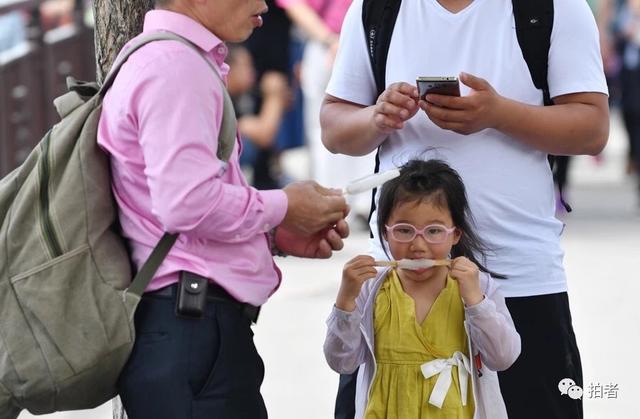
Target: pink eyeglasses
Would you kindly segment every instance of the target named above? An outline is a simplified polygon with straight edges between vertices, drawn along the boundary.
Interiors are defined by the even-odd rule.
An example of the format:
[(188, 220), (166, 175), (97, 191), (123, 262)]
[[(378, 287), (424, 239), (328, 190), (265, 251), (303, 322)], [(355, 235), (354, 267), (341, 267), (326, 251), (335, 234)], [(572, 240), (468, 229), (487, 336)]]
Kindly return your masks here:
[(428, 243), (435, 244), (439, 244), (446, 241), (447, 237), (455, 231), (456, 227), (449, 228), (440, 224), (434, 224), (426, 226), (422, 229), (418, 229), (413, 225), (405, 223), (401, 223), (390, 226), (385, 225), (387, 231), (394, 240), (405, 243), (413, 241), (419, 233)]

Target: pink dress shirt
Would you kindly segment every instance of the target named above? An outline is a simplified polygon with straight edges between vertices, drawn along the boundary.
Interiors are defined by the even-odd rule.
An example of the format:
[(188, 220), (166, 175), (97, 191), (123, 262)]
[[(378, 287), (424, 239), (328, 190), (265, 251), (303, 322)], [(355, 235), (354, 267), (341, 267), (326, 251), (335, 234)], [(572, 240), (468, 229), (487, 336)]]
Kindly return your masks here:
[(341, 29), (344, 18), (348, 9), (352, 2), (352, 0), (276, 0), (277, 5), (285, 9), (292, 5), (299, 3), (305, 3), (319, 15), (322, 20), (334, 33), (339, 34)]
[[(280, 273), (272, 258), (266, 232), (281, 223), (287, 210), (287, 198), (282, 190), (258, 191), (248, 185), (241, 171), (238, 158), (241, 147), (239, 137), (228, 165), (216, 159), (217, 141), (223, 110), (222, 87), (220, 81), (200, 56), (187, 46), (175, 41), (160, 41), (146, 45), (129, 58), (105, 97), (99, 126), (98, 144), (111, 155), (112, 184), (124, 235), (130, 241), (133, 261), (137, 269), (143, 264), (165, 231), (181, 234), (146, 291), (156, 290), (178, 281), (178, 271), (187, 270), (202, 275), (220, 285), (241, 302), (262, 305), (279, 285)], [(143, 33), (161, 30), (171, 31), (188, 39), (200, 48), (225, 79), (230, 68), (223, 62), (228, 51), (222, 41), (197, 22), (184, 15), (167, 11), (156, 10), (146, 13)]]

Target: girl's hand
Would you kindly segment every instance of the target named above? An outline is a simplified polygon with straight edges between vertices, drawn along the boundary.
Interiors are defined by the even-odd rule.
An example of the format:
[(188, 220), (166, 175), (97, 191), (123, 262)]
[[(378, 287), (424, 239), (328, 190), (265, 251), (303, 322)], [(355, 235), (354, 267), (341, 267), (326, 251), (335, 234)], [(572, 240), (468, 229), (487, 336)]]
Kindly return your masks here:
[(476, 264), (475, 264), (465, 257), (457, 257), (452, 261), (450, 273), (452, 278), (458, 281), (461, 296), (466, 306), (472, 306), (481, 302), (485, 298), (480, 288), (479, 273), (479, 269)]
[(416, 114), (419, 109), (417, 104), (418, 96), (418, 92), (417, 87), (404, 82), (398, 82), (390, 85), (379, 97), (374, 107), (373, 120), (376, 127), (379, 131), (387, 134), (395, 130), (403, 128), (405, 122)]
[(341, 284), (336, 300), (335, 306), (339, 309), (348, 312), (353, 312), (356, 307), (356, 299), (360, 292), (363, 283), (369, 279), (373, 278), (377, 275), (377, 271), (374, 266), (375, 259), (370, 256), (364, 255), (359, 255), (347, 262), (344, 267)]

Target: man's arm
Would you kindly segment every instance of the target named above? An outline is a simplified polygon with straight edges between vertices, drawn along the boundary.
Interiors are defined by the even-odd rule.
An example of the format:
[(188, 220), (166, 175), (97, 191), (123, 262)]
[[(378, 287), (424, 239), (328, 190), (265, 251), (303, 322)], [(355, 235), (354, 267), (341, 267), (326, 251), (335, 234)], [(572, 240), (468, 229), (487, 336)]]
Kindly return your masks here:
[[(151, 210), (167, 232), (188, 232), (191, 236), (231, 243), (246, 241), (279, 225), (295, 236), (308, 237), (339, 223), (349, 211), (341, 192), (323, 188), (314, 182), (296, 182), (281, 190), (260, 191), (239, 183), (229, 183), (223, 179), (223, 164), (216, 157), (219, 122), (214, 116), (219, 115), (222, 105), (222, 88), (212, 72), (194, 52), (186, 48), (160, 56), (138, 72), (139, 87), (131, 100), (132, 114), (122, 116), (135, 118), (139, 127), (139, 141), (145, 165), (144, 171), (149, 192)], [(317, 238), (326, 241), (334, 249), (341, 244), (335, 234), (328, 231), (329, 236)], [(181, 83), (185, 74), (189, 74), (191, 83)]]
[(419, 109), (416, 102), (418, 95), (417, 88), (407, 83), (393, 83), (380, 96), (375, 105), (365, 106), (343, 100), (327, 94), (320, 110), (320, 120), (322, 128), (322, 140), (326, 148), (333, 153), (338, 153), (356, 156), (366, 155), (377, 148), (393, 130), (403, 129), (405, 122), (416, 114)]
[(327, 94), (321, 108), (320, 116), (323, 143), (330, 152), (356, 156), (363, 156), (375, 149), (386, 137), (385, 133), (378, 130), (372, 122), (374, 106), (367, 107), (354, 103), (345, 101)]
[(551, 154), (562, 155), (599, 154), (607, 143), (609, 128), (609, 115), (608, 100), (605, 94), (588, 92), (563, 95), (553, 98), (555, 106), (538, 106), (525, 104), (500, 96), (487, 81), (463, 72), (460, 76), (461, 81), (473, 90), (469, 95), (462, 97), (455, 97), (439, 95), (427, 95), (427, 101), (420, 101), (420, 106), (438, 127), (466, 135), (488, 128), (494, 128), (532, 147)]
[(576, 93), (557, 97), (553, 99), (555, 106), (544, 107), (527, 105), (512, 101), (507, 101), (502, 110), (502, 123), (497, 126), (499, 130), (535, 148), (551, 154), (562, 155), (578, 155), (582, 154), (597, 155), (604, 149), (609, 135), (609, 112), (607, 96), (601, 93)]

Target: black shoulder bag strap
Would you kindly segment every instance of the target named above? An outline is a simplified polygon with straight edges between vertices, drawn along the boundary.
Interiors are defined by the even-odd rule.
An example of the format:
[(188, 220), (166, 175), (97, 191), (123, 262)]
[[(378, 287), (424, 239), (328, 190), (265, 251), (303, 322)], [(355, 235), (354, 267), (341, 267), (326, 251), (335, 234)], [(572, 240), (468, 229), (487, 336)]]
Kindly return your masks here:
[(548, 66), (548, 56), (550, 47), (554, 16), (553, 0), (512, 0), (517, 37), (522, 53), (530, 72), (535, 87), (542, 90), (545, 107), (553, 104), (550, 97), (547, 78)]
[[(377, 90), (377, 97), (386, 89), (386, 82), (385, 78), (387, 57), (390, 43), (401, 3), (401, 0), (363, 0), (362, 19), (367, 49), (373, 72)], [(372, 190), (369, 218), (370, 222), (372, 215), (376, 208), (375, 198), (377, 191), (377, 187)], [(379, 147), (375, 157), (375, 164), (374, 173), (380, 172)], [(373, 238), (373, 233), (370, 229), (370, 237)]]
[(386, 63), (391, 39), (401, 4), (401, 0), (364, 0), (363, 4), (362, 17), (366, 44), (376, 84), (378, 97), (385, 90), (386, 86), (385, 74), (386, 72)]
[[(542, 90), (544, 106), (554, 105), (549, 94), (548, 80), (548, 59), (554, 20), (554, 7), (553, 0), (512, 0), (513, 10), (518, 41), (525, 60), (529, 69), (535, 87)], [(548, 155), (548, 159), (551, 168), (554, 172), (559, 168), (555, 161), (559, 158), (566, 158), (568, 157)], [(571, 212), (573, 208), (564, 200), (562, 187), (558, 184), (560, 200), (567, 212)]]

